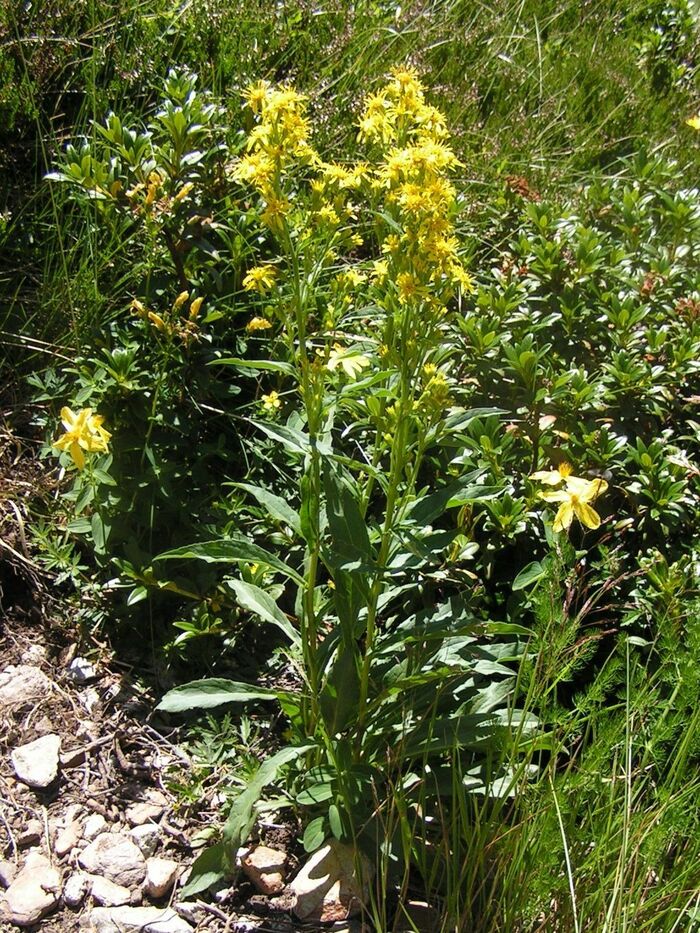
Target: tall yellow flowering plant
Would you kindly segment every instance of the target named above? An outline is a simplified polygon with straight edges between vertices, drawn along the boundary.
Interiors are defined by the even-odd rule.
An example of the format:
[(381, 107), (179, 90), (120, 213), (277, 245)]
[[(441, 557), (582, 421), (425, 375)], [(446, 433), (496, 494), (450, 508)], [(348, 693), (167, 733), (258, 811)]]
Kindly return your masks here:
[[(433, 531), (432, 522), (446, 509), (479, 498), (474, 474), (441, 491), (420, 489), (421, 467), (428, 452), (471, 414), (455, 406), (441, 347), (456, 296), (471, 288), (453, 225), (457, 202), (449, 174), (458, 166), (441, 113), (428, 103), (416, 73), (399, 68), (381, 91), (366, 100), (358, 135), (367, 152), (366, 161), (349, 164), (325, 162), (311, 146), (307, 100), (291, 88), (258, 83), (244, 94), (254, 125), (233, 174), (252, 210), (257, 210), (267, 252), (246, 273), (242, 286), (253, 297), (248, 332), (263, 331), (269, 346), (283, 348), (282, 359), (218, 361), (277, 374), (277, 387), (263, 395), (257, 430), (280, 445), (298, 464), (299, 508), (261, 488), (245, 486), (304, 546), (302, 566), (290, 566), (286, 555), (270, 555), (241, 535), (173, 551), (161, 557), (240, 562), (251, 560), (285, 576), (298, 590), (291, 619), (265, 592), (241, 579), (231, 584), (243, 606), (286, 632), (304, 682), (299, 692), (275, 692), (291, 724), (295, 742), (267, 762), (244, 804), (236, 805), (226, 831), (229, 853), (249, 832), (256, 795), (281, 766), (300, 756), (304, 762), (297, 802), (322, 812), (308, 824), (304, 842), (311, 850), (329, 833), (343, 840), (369, 833), (390, 771), (409, 761), (485, 740), (488, 703), (478, 708), (479, 679), (470, 650), (474, 620), (459, 599), (418, 612), (422, 580), (445, 560), (453, 534)], [(171, 710), (210, 704), (211, 688), (198, 682), (173, 690), (161, 704)], [(216, 702), (272, 695), (254, 686), (216, 682)], [(392, 631), (399, 603), (406, 606), (400, 639)], [(461, 638), (462, 652), (446, 646)]]

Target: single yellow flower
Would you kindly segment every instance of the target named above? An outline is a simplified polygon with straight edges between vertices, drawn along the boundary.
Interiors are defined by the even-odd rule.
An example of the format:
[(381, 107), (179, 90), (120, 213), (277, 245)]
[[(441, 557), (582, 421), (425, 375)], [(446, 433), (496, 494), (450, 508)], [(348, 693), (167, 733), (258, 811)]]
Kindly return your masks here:
[(693, 130), (700, 130), (700, 112), (699, 114), (690, 118), (686, 120), (686, 124), (690, 126)]
[(104, 418), (99, 415), (93, 415), (91, 408), (85, 408), (75, 414), (68, 406), (61, 409), (61, 418), (66, 433), (54, 443), (54, 447), (60, 450), (67, 450), (78, 468), (83, 470), (85, 463), (84, 450), (90, 452), (107, 451), (111, 434), (102, 427)]
[(246, 326), (246, 332), (251, 333), (272, 328), (272, 323), (267, 318), (256, 316), (250, 320)]
[(596, 479), (591, 481), (569, 475), (565, 479), (565, 488), (557, 490), (546, 491), (539, 494), (540, 498), (546, 501), (560, 503), (552, 528), (555, 533), (570, 527), (575, 516), (586, 528), (597, 529), (601, 523), (600, 516), (589, 504), (607, 489), (608, 483), (602, 479)]
[(360, 372), (365, 368), (369, 366), (370, 362), (367, 357), (356, 352), (351, 349), (344, 349), (340, 344), (336, 343), (331, 350), (326, 364), (326, 368), (333, 373), (339, 366), (350, 380), (355, 380)]
[(264, 265), (251, 268), (243, 280), (243, 288), (247, 291), (256, 291), (262, 294), (273, 286), (277, 275), (277, 269), (271, 265)]
[(273, 413), (281, 407), (281, 401), (277, 392), (273, 390), (268, 394), (262, 396), (261, 400), (263, 404), (263, 410)]

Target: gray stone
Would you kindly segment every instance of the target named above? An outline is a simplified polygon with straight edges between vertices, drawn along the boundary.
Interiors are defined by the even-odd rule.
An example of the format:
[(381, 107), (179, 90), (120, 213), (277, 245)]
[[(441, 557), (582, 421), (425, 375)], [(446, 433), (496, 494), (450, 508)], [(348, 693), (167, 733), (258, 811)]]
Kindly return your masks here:
[(114, 907), (128, 904), (130, 900), (131, 892), (129, 888), (116, 884), (108, 879), (100, 876), (90, 876), (90, 894), (94, 901), (101, 905), (108, 907)]
[(162, 909), (155, 907), (124, 907), (111, 908), (100, 907), (92, 909), (86, 920), (87, 929), (93, 933), (192, 933), (193, 928), (171, 908)]
[(147, 867), (146, 881), (144, 890), (147, 895), (156, 899), (163, 897), (170, 891), (176, 882), (179, 871), (179, 864), (171, 859), (153, 858), (148, 858), (146, 863)]
[(160, 831), (158, 825), (151, 823), (146, 823), (135, 827), (129, 831), (129, 836), (140, 850), (146, 859), (154, 855), (160, 839)]
[(75, 908), (81, 905), (85, 897), (90, 886), (90, 876), (83, 872), (78, 871), (71, 875), (66, 882), (63, 889), (63, 898), (64, 902), (68, 907)]
[(11, 756), (15, 773), (18, 779), (29, 786), (37, 788), (46, 788), (55, 780), (58, 774), (61, 741), (60, 736), (50, 733), (14, 750)]
[(38, 668), (31, 665), (20, 665), (15, 667), (10, 666), (0, 673), (0, 708), (5, 709), (20, 706), (29, 702), (34, 702), (45, 697), (53, 687), (52, 681)]
[(79, 865), (91, 873), (101, 875), (116, 883), (129, 888), (138, 886), (144, 881), (146, 870), (145, 861), (141, 852), (132, 840), (117, 833), (108, 832), (99, 834), (78, 857)]
[(58, 904), (61, 887), (61, 873), (51, 865), (48, 859), (39, 853), (30, 853), (21, 871), (12, 882), (0, 902), (0, 911), (9, 922), (21, 927), (34, 925)]

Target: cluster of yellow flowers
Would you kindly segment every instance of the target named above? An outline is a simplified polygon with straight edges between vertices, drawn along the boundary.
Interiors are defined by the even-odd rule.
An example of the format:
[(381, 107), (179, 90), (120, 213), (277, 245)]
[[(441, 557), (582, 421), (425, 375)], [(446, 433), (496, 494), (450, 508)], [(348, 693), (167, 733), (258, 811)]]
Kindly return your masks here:
[(187, 316), (181, 315), (181, 310), (189, 300), (190, 296), (188, 291), (183, 291), (176, 298), (166, 319), (157, 312), (148, 309), (136, 298), (131, 303), (131, 310), (140, 318), (147, 321), (158, 331), (169, 337), (178, 337), (187, 348), (199, 335), (199, 328), (197, 322), (204, 299), (202, 296), (193, 299), (189, 304)]
[(360, 125), (360, 139), (378, 144), (382, 160), (373, 177), (374, 189), (385, 202), (400, 231), (394, 230), (384, 238), (381, 248), (387, 259), (389, 277), (396, 283), (399, 300), (404, 303), (419, 301), (439, 310), (458, 287), (471, 289), (471, 281), (458, 255), (451, 216), (454, 210), (456, 192), (446, 176), (460, 164), (446, 141), (448, 135), (442, 114), (434, 107), (426, 103), (423, 89), (415, 73), (407, 69), (396, 69), (385, 89), (368, 98)]
[(310, 127), (306, 112), (306, 98), (291, 88), (286, 86), (275, 88), (264, 80), (248, 88), (244, 95), (247, 106), (259, 120), (249, 135), (247, 143), (247, 154), (237, 163), (234, 173), (239, 180), (253, 185), (266, 203), (261, 219), (274, 231), (279, 231), (282, 219), (292, 208), (283, 191), (282, 180), (286, 172), (293, 166), (301, 164), (315, 164), (319, 159), (309, 143)]

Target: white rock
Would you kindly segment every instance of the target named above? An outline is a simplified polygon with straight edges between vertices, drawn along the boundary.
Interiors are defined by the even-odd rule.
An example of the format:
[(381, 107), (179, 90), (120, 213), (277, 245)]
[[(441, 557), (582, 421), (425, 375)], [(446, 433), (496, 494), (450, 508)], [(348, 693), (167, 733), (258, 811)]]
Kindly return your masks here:
[(262, 845), (259, 845), (241, 855), (241, 864), (243, 871), (259, 892), (266, 895), (273, 895), (278, 894), (285, 888), (287, 856), (285, 852)]
[(177, 879), (179, 868), (178, 863), (170, 859), (154, 858), (148, 858), (146, 863), (147, 871), (145, 886), (145, 891), (148, 896), (158, 899), (166, 895), (174, 885)]
[(109, 907), (121, 906), (129, 903), (131, 894), (130, 889), (121, 885), (115, 883), (106, 878), (99, 876), (90, 876), (90, 892), (92, 897), (98, 904)]
[(18, 779), (31, 787), (42, 788), (48, 787), (56, 778), (58, 774), (61, 741), (60, 736), (53, 734), (48, 734), (14, 750), (11, 756), (15, 773)]
[(63, 889), (63, 899), (66, 905), (72, 908), (78, 907), (83, 901), (90, 885), (90, 876), (83, 872), (79, 871), (71, 875), (66, 882)]
[(292, 910), (299, 919), (329, 922), (347, 919), (360, 911), (368, 896), (368, 883), (372, 876), (373, 869), (370, 862), (364, 855), (360, 856), (362, 867), (362, 885), (357, 877), (355, 864), (356, 854), (353, 848), (335, 840), (331, 840), (312, 855), (288, 888), (296, 900)]
[(111, 908), (99, 907), (93, 909), (87, 919), (87, 929), (93, 933), (192, 933), (193, 928), (171, 908), (163, 909), (152, 907), (125, 907)]
[(129, 831), (129, 836), (139, 848), (146, 859), (153, 856), (157, 848), (160, 837), (160, 831), (158, 825), (151, 823), (146, 823), (135, 827)]
[(78, 857), (79, 865), (91, 873), (101, 875), (116, 883), (129, 888), (139, 886), (144, 880), (146, 869), (145, 861), (141, 852), (131, 839), (116, 833), (107, 832), (99, 834)]
[(106, 830), (108, 825), (106, 820), (101, 814), (93, 813), (86, 820), (83, 829), (83, 838), (88, 841), (91, 841), (101, 833)]
[(162, 815), (165, 807), (154, 803), (144, 802), (131, 805), (127, 808), (125, 814), (127, 821), (134, 827), (158, 820)]
[(68, 675), (74, 683), (81, 685), (86, 683), (94, 679), (98, 676), (97, 668), (87, 659), (80, 657), (76, 657), (70, 664), (68, 670)]
[(0, 675), (0, 708), (4, 708), (20, 706), (25, 703), (44, 698), (53, 687), (52, 681), (38, 668), (30, 665), (20, 665), (15, 667), (11, 666), (5, 669)]
[(51, 865), (48, 859), (39, 853), (29, 853), (22, 870), (13, 881), (5, 893), (0, 908), (6, 919), (18, 926), (30, 926), (34, 924), (58, 904), (61, 885), (61, 873)]
[(78, 843), (82, 836), (80, 823), (75, 820), (71, 820), (57, 835), (54, 844), (54, 851), (60, 858), (72, 850)]
[(47, 658), (47, 650), (45, 646), (38, 644), (33, 644), (28, 647), (27, 650), (22, 653), (21, 660), (28, 665), (34, 665), (46, 660)]

